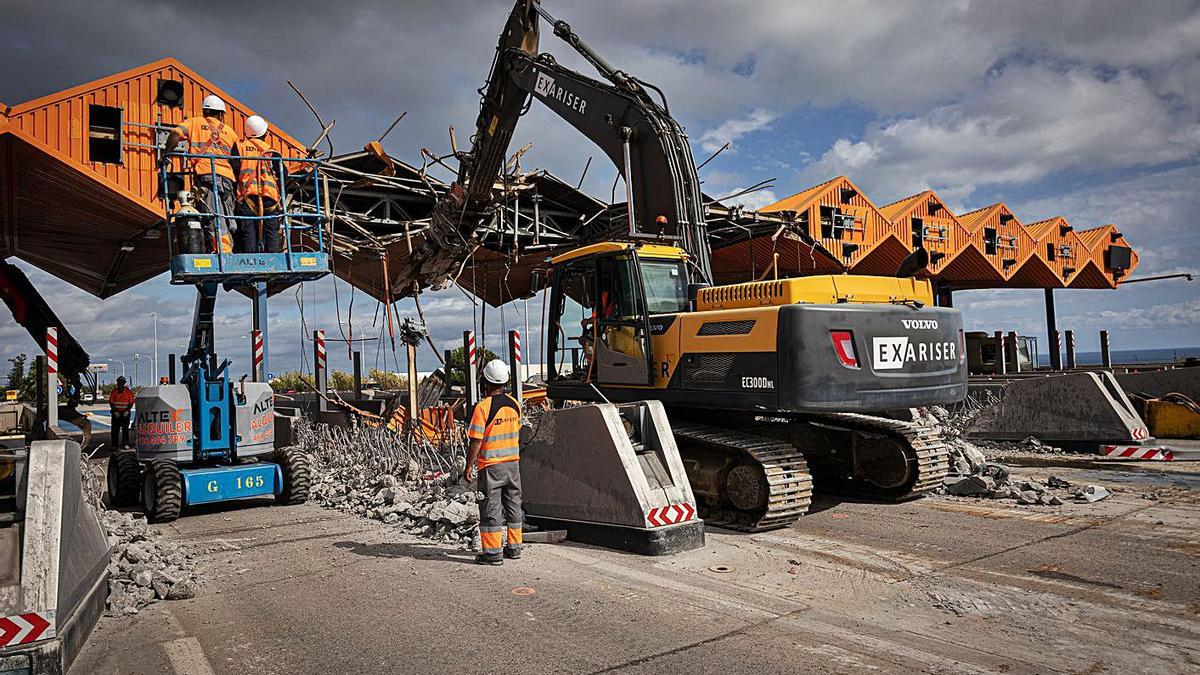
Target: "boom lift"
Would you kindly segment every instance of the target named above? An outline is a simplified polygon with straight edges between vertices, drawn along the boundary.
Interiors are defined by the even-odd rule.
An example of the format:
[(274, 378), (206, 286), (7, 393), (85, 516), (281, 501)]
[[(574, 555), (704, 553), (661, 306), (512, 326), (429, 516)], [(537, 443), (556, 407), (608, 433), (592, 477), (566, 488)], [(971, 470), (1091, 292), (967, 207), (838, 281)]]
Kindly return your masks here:
[[(273, 392), (257, 362), (254, 381), (231, 381), (228, 359), (219, 361), (215, 347), (214, 309), (219, 289), (249, 289), (256, 299), (256, 314), (265, 320), (266, 284), (316, 280), (330, 273), (322, 207), (283, 213), (283, 252), (231, 253), (222, 250), (219, 220), (254, 227), (264, 216), (202, 215), (191, 207), (189, 194), (181, 191), (177, 209), (171, 213), (172, 200), (167, 200), (167, 221), (172, 284), (194, 284), (197, 293), (190, 345), (182, 360), (183, 371), (180, 382), (140, 388), (135, 402), (136, 451), (114, 453), (109, 462), (108, 491), (114, 504), (134, 503), (140, 495), (148, 520), (163, 522), (177, 519), (183, 506), (273, 495), (280, 504), (302, 503), (307, 500), (310, 476), (306, 456), (287, 449), (275, 450)], [(274, 162), (281, 176), (284, 160), (277, 157), (237, 158), (243, 161)], [(280, 204), (287, 204), (286, 183), (280, 180)], [(217, 156), (171, 153), (179, 157), (213, 158)], [(308, 160), (287, 160), (288, 165), (312, 163)], [(163, 194), (169, 194), (164, 171)], [(265, 343), (253, 347), (265, 354)], [(310, 180), (317, 181), (316, 171), (310, 171)]]
[[(471, 152), (462, 159), (453, 205), (463, 214), (484, 214), (513, 131), (532, 95), (602, 148), (625, 178), (629, 220), (629, 241), (601, 242), (551, 259), (547, 395), (554, 400), (629, 401), (654, 398), (666, 405), (694, 493), (702, 497), (701, 514), (712, 524), (750, 531), (786, 526), (809, 510), (813, 473), (824, 488), (895, 501), (921, 494), (937, 486), (948, 470), (948, 451), (928, 428), (879, 413), (960, 401), (967, 393), (961, 313), (933, 305), (930, 282), (909, 278), (922, 264), (919, 248), (896, 277), (816, 276), (713, 287), (703, 197), (688, 141), (659, 89), (608, 64), (563, 21), (556, 20), (535, 0), (518, 0), (508, 19), (485, 90)], [(608, 82), (586, 78), (538, 52), (539, 15)]]

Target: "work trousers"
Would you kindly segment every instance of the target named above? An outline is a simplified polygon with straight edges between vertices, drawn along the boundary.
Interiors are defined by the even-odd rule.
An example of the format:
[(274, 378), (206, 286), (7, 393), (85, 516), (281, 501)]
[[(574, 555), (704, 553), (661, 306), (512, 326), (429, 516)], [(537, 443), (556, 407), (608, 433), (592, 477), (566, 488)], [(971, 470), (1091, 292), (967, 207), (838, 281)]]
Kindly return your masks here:
[(202, 212), (210, 214), (221, 214), (212, 220), (218, 243), (223, 230), (233, 235), (238, 228), (236, 221), (228, 216), (235, 215), (235, 183), (222, 176), (216, 176), (215, 186), (211, 175), (197, 175), (195, 179), (195, 184), (203, 189), (203, 199), (198, 205)]
[(110, 441), (114, 449), (120, 448), (129, 444), (130, 413), (113, 411), (111, 415), (111, 436)]
[[(477, 489), (483, 496), (479, 504), (481, 549), (484, 554), (500, 554), (505, 546), (511, 550), (520, 550), (522, 542), (523, 510), (521, 504), (521, 484), (518, 460), (490, 465), (478, 471)], [(506, 534), (507, 544), (503, 541)]]
[[(239, 227), (233, 238), (233, 249), (235, 253), (274, 253), (280, 251), (280, 222), (278, 205), (273, 199), (263, 199), (261, 216), (269, 216), (261, 220), (245, 219), (239, 221)], [(259, 217), (257, 200), (243, 200), (237, 204), (235, 215)]]

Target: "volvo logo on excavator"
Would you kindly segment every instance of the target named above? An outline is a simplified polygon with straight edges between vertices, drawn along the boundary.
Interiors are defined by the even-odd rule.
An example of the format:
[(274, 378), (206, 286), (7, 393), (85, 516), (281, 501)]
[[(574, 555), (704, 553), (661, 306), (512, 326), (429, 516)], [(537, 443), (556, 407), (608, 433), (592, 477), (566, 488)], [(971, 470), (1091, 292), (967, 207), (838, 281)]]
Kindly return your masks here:
[(923, 329), (932, 330), (938, 328), (938, 323), (936, 320), (928, 319), (902, 319), (901, 322), (905, 329)]
[(541, 97), (557, 101), (581, 114), (585, 113), (587, 102), (575, 94), (556, 84), (555, 79), (544, 72), (538, 71), (534, 89), (535, 93)]

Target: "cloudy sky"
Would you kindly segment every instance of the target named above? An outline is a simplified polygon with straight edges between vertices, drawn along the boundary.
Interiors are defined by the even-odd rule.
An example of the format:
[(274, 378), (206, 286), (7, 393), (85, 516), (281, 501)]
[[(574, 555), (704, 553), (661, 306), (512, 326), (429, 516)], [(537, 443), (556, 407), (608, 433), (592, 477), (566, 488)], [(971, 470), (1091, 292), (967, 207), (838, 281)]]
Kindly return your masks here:
[[(1026, 222), (1063, 214), (1078, 230), (1114, 221), (1143, 256), (1138, 276), (1200, 269), (1200, 2), (1178, 0), (1015, 1), (971, 0), (762, 0), (752, 3), (705, 0), (560, 0), (545, 4), (616, 65), (664, 88), (700, 160), (727, 141), (733, 146), (703, 170), (706, 192), (719, 196), (773, 177), (774, 188), (744, 198), (756, 207), (844, 172), (880, 205), (931, 186), (959, 212), (1003, 200)], [(0, 62), (11, 64), (0, 73), (0, 100), (12, 104), (169, 55), (179, 58), (300, 139), (313, 138), (320, 129), (284, 82), (292, 79), (336, 125), (335, 148), (344, 153), (379, 135), (401, 110), (409, 114), (386, 141), (391, 153), (413, 162), (422, 147), (445, 150), (449, 125), (468, 130), (477, 113), (478, 93), (511, 2), (504, 1), (170, 2), (143, 0), (7, 0), (0, 30)], [(1134, 284), (1117, 291), (1058, 292), (1059, 327), (1076, 329), (1082, 351), (1095, 349), (1097, 330), (1110, 328), (1115, 348), (1200, 347), (1200, 281)], [(103, 302), (35, 271), (33, 278), (94, 358), (131, 359), (154, 348), (149, 312), (159, 313), (160, 353), (181, 348), (190, 329), (190, 293), (157, 279)], [(351, 289), (328, 280), (304, 286), (305, 326), (300, 326), (299, 292), (280, 295), (271, 309), (272, 371), (300, 366), (304, 329), (349, 330)], [(956, 294), (970, 329), (1016, 330), (1045, 337), (1041, 291), (1002, 290)], [(574, 178), (594, 150), (567, 126), (536, 106), (519, 127), (516, 143), (535, 144), (525, 161)], [(424, 305), (437, 342), (451, 346), (475, 308), (462, 292), (427, 294)], [(232, 294), (221, 303), (221, 349), (244, 366), (250, 306)], [(352, 319), (356, 337), (381, 334), (374, 302), (356, 293)], [(6, 313), (0, 317), (0, 358), (34, 348)], [(604, 199), (612, 185), (613, 169), (594, 165), (585, 187)], [(522, 323), (519, 307), (489, 312), (488, 331)], [(546, 34), (542, 48), (587, 72), (565, 45)], [(365, 363), (396, 363), (386, 345), (366, 343)], [(540, 302), (530, 301), (530, 327), (540, 321)], [(333, 350), (336, 367), (346, 363), (344, 350)]]

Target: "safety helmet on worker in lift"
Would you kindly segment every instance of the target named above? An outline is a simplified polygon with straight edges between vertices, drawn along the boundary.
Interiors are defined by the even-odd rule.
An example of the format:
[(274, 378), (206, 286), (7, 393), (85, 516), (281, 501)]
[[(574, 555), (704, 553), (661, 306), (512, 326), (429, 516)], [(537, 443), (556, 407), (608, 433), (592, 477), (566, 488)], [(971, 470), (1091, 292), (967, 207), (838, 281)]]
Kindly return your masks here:
[(213, 111), (226, 112), (226, 104), (219, 96), (213, 95), (208, 95), (203, 99), (202, 106), (202, 110), (208, 110)]
[(509, 381), (510, 371), (508, 366), (502, 359), (493, 359), (484, 366), (483, 373), (484, 380), (492, 384), (499, 385), (505, 384)]
[(259, 138), (264, 136), (268, 130), (269, 126), (265, 119), (258, 115), (253, 115), (247, 118), (245, 125), (246, 135), (250, 138)]

